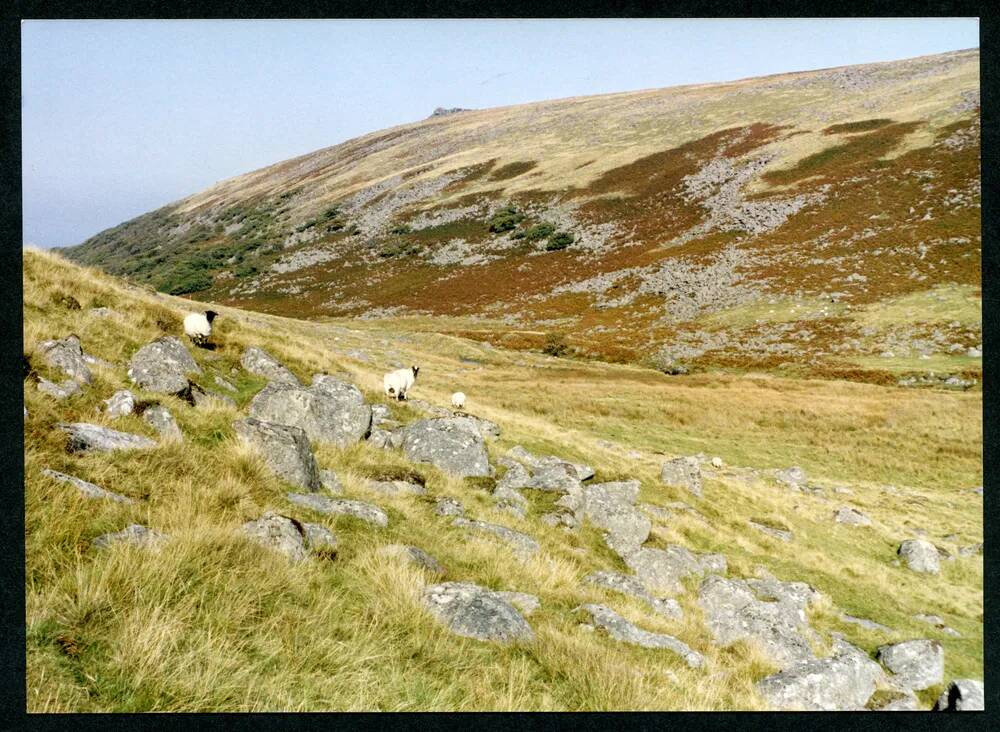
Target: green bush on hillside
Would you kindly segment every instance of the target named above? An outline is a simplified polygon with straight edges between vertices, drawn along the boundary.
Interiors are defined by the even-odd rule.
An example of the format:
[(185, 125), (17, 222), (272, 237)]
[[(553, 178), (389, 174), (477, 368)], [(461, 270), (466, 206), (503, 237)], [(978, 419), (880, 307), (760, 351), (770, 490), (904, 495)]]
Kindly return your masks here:
[(574, 237), (572, 234), (565, 232), (559, 232), (550, 237), (545, 247), (546, 251), (556, 251), (565, 249), (575, 241)]

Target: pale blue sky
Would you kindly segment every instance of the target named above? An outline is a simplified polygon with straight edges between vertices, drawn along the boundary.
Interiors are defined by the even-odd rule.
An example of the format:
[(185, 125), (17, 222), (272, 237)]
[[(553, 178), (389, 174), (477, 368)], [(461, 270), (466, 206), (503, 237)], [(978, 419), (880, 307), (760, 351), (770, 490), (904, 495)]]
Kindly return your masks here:
[(491, 107), (562, 97), (735, 79), (766, 74), (886, 60), (978, 47), (978, 19), (833, 19), (310, 21), (26, 21), (22, 26), (22, 82), (24, 242), (46, 247), (76, 244), (101, 230), (205, 188), (214, 182), (378, 129), (424, 118), (437, 106)]

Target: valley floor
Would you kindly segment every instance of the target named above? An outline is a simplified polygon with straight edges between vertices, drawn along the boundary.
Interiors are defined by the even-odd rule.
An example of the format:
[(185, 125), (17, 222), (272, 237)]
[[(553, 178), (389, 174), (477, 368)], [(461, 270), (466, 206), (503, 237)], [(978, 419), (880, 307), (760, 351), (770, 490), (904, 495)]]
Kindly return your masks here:
[[(218, 307), (213, 351), (189, 348), (204, 371), (197, 381), (207, 391), (220, 391), (216, 377), (232, 382), (232, 405), (218, 400), (195, 408), (174, 397), (155, 397), (173, 413), (186, 440), (139, 452), (68, 454), (58, 422), (91, 422), (157, 439), (157, 433), (137, 415), (111, 418), (97, 408), (119, 388), (150, 399), (127, 378), (128, 361), (139, 347), (165, 334), (181, 335), (180, 320), (192, 302), (125, 287), (114, 279), (36, 251), (24, 252), (24, 347), (40, 377), (64, 379), (34, 354), (39, 342), (75, 334), (97, 363), (92, 384), (60, 401), (25, 380), (25, 476), (28, 711), (98, 711), (427, 710), (597, 710), (764, 709), (755, 684), (778, 669), (761, 647), (745, 640), (720, 648), (706, 626), (696, 581), (677, 596), (684, 618), (665, 619), (642, 602), (581, 581), (594, 570), (629, 571), (592, 525), (566, 530), (544, 522), (557, 494), (524, 489), (528, 512), (519, 518), (495, 506), (488, 479), (461, 479), (364, 442), (342, 449), (315, 442), (316, 462), (338, 474), (345, 497), (375, 503), (388, 513), (388, 527), (375, 527), (351, 517), (325, 517), (287, 502), (287, 486), (235, 438), (233, 425), (265, 382), (239, 366), (245, 347), (263, 346), (304, 381), (325, 372), (359, 386), (370, 404), (384, 403), (405, 424), (423, 415), (412, 405), (389, 404), (381, 391), (382, 373), (404, 365), (421, 366), (411, 397), (446, 408), (453, 390), (467, 393), (467, 411), (498, 423), (502, 435), (487, 444), (492, 464), (515, 445), (595, 467), (593, 482), (636, 478), (653, 526), (645, 547), (678, 546), (725, 555), (729, 577), (753, 577), (765, 570), (781, 580), (807, 582), (824, 596), (808, 613), (818, 652), (829, 650), (833, 631), (873, 656), (880, 645), (923, 637), (941, 642), (945, 660), (944, 680), (916, 694), (928, 709), (952, 678), (983, 678), (983, 557), (958, 550), (983, 541), (982, 486), (982, 394), (720, 372), (673, 377), (633, 366), (566, 360), (404, 327), (390, 320), (307, 322)], [(424, 548), (445, 567), (444, 579), (537, 595), (542, 604), (528, 618), (534, 641), (506, 646), (458, 637), (425, 610), (420, 593), (438, 579), (379, 551), (390, 543)], [(248, 540), (240, 527), (269, 510), (325, 525), (338, 536), (337, 557), (295, 563)], [(703, 667), (691, 668), (669, 651), (634, 647), (585, 630), (578, 607), (602, 602), (642, 628), (676, 637), (705, 658)], [(468, 517), (510, 527), (536, 539), (542, 550), (523, 560), (505, 546), (463, 532), (434, 510), (442, 496), (459, 500)], [(697, 453), (722, 459), (722, 467), (703, 466), (703, 497), (660, 482), (660, 465), (669, 458)], [(896, 562), (900, 541), (924, 537), (948, 553), (937, 575), (917, 574)], [(170, 536), (159, 552), (124, 546), (98, 551), (92, 539), (140, 523)], [(426, 482), (427, 496), (386, 496), (372, 491), (367, 479), (414, 472)], [(46, 468), (68, 473), (134, 499), (132, 504), (90, 499), (42, 474)], [(773, 474), (792, 465), (803, 468), (809, 484), (793, 490)], [(833, 520), (843, 506), (870, 516), (871, 526), (849, 526)], [(844, 621), (843, 614), (878, 621), (881, 630)], [(790, 542), (754, 528), (750, 522), (791, 533)], [(913, 617), (936, 614), (955, 634)]]

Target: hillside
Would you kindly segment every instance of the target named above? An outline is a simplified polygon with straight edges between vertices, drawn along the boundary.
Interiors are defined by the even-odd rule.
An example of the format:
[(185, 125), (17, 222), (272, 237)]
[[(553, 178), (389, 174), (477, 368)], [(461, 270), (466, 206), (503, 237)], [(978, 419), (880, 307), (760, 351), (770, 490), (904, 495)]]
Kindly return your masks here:
[[(398, 321), (313, 322), (220, 307), (211, 350), (180, 344), (193, 364), (183, 398), (138, 386), (140, 351), (157, 338), (182, 335), (181, 318), (195, 303), (145, 290), (47, 253), (24, 251), (24, 350), (31, 369), (24, 382), (27, 711), (574, 710), (760, 709), (792, 706), (929, 708), (952, 679), (983, 679), (983, 559), (982, 468), (982, 394), (752, 374), (702, 373), (679, 379), (637, 366), (557, 358), (419, 330), (404, 333)], [(370, 404), (379, 424), (339, 445), (323, 439), (296, 442), (299, 459), (313, 454), (323, 481), (309, 490), (277, 476), (269, 449), (249, 447), (238, 437), (266, 391), (284, 393), (289, 378), (309, 386), (312, 400), (361, 391), (348, 412)], [(413, 457), (428, 412), (441, 413), (456, 388), (466, 392), (471, 420), (429, 420), (461, 425), (468, 450), (485, 450), (493, 476), (468, 477)], [(134, 450), (70, 452), (64, 423), (90, 423), (133, 435)], [(412, 363), (422, 367), (408, 402), (389, 403), (380, 390), (384, 371)], [(923, 639), (916, 676), (902, 673), (883, 646)], [(270, 385), (246, 350), (263, 347), (291, 372), (272, 366)], [(101, 404), (126, 388), (135, 398), (115, 417)], [(463, 636), (500, 626), (516, 637), (512, 643)], [(261, 544), (245, 527), (270, 513), (271, 536)], [(898, 557), (901, 542), (919, 539), (932, 556)], [(446, 619), (448, 599), (469, 612), (464, 625)], [(458, 515), (518, 533), (479, 533)], [(477, 601), (468, 606), (452, 582), (476, 584)], [(819, 674), (819, 688), (802, 691), (802, 669)], [(46, 469), (87, 481), (112, 495), (59, 479)], [(88, 366), (52, 354), (73, 354), (76, 335)], [(133, 525), (132, 542), (99, 539)], [(171, 438), (164, 410), (171, 414), (181, 439)], [(324, 513), (330, 506), (351, 507), (352, 515)], [(678, 476), (674, 457), (693, 456)], [(69, 365), (83, 384), (66, 382)]]
[(98, 234), (63, 253), (72, 259), (171, 293), (263, 312), (302, 317), (408, 318), (407, 327), (421, 328), (422, 317), (435, 316), (433, 330), (516, 348), (697, 371), (709, 366), (889, 383), (940, 382), (962, 389), (981, 380), (979, 106), (978, 49), (935, 56), (735, 81), (446, 113), (362, 137), (238, 177)]

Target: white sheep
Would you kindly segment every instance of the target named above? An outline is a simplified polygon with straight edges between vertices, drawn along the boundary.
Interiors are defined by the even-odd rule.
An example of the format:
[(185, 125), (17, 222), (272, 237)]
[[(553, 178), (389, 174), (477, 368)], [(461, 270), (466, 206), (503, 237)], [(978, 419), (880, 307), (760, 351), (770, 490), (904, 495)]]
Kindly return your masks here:
[(464, 409), (464, 407), (466, 396), (463, 392), (454, 392), (451, 399), (454, 408), (459, 410)]
[(399, 401), (406, 400), (406, 394), (413, 385), (419, 371), (419, 367), (413, 366), (414, 367), (399, 369), (383, 375), (383, 383), (386, 395), (393, 397)]
[(201, 345), (207, 342), (212, 330), (212, 322), (218, 314), (213, 311), (209, 310), (202, 313), (190, 313), (185, 317), (183, 322), (185, 334), (197, 345)]

